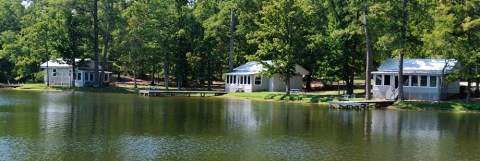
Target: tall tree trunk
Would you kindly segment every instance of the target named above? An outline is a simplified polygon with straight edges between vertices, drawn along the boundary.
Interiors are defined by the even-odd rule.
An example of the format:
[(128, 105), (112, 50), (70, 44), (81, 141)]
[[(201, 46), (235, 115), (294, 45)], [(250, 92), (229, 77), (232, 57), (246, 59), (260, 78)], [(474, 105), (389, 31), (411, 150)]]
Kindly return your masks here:
[(152, 64), (151, 78), (151, 80), (150, 85), (154, 86), (155, 84), (155, 69), (153, 65)]
[(290, 83), (290, 79), (288, 76), (287, 79), (286, 77), (284, 81), (286, 84), (286, 95), (290, 95), (290, 94), (291, 88), (290, 90), (291, 86)]
[(93, 17), (94, 25), (93, 23), (94, 31), (94, 87), (99, 87), (100, 85), (99, 80), (98, 76), (99, 77), (99, 55), (98, 32), (98, 6), (97, 4), (98, 0), (93, 0)]
[(73, 79), (71, 81), (71, 87), (75, 87), (75, 82), (77, 78), (76, 75), (77, 77), (76, 72), (76, 63), (75, 59), (72, 60), (74, 60), (72, 64), (72, 69)]
[(399, 53), (399, 65), (398, 63), (399, 68), (398, 75), (399, 75), (398, 80), (399, 78), (398, 100), (400, 101), (404, 101), (404, 93), (403, 82), (404, 78), (403, 71), (403, 59), (405, 48), (406, 27), (407, 17), (406, 7), (407, 5), (407, 0), (403, 0), (402, 4), (403, 2), (402, 9), (403, 7), (402, 16), (402, 23), (401, 44), (401, 50)]
[(212, 77), (213, 70), (212, 67), (213, 66), (210, 58), (208, 58), (207, 69), (207, 80), (208, 78), (207, 82), (208, 80), (207, 85), (207, 90), (211, 90), (212, 87), (211, 86), (213, 82)]
[(102, 82), (101, 84), (103, 87), (103, 83), (106, 78), (105, 77), (105, 72), (107, 61), (108, 51), (109, 47), (110, 35), (110, 30), (111, 20), (112, 20), (111, 16), (113, 13), (113, 0), (109, 0), (108, 2), (108, 6), (107, 11), (108, 9), (108, 14), (106, 28), (104, 39), (104, 51), (102, 63), (101, 78), (100, 76), (101, 80), (100, 82)]
[(47, 85), (48, 87), (50, 83), (49, 82), (49, 51), (47, 42), (48, 36), (48, 27), (46, 27), (45, 30), (45, 37), (44, 42), (46, 53), (45, 51), (46, 57), (46, 61), (47, 59), (46, 65), (47, 65), (46, 69), (47, 77), (46, 76), (47, 81)]
[(137, 88), (137, 62), (134, 62), (134, 88)]
[(230, 25), (230, 34), (229, 51), (230, 49), (229, 56), (229, 72), (233, 72), (233, 51), (234, 35), (234, 16), (233, 18), (235, 10), (233, 9), (231, 9), (230, 16), (231, 20)]
[(367, 0), (364, 0), (364, 26), (366, 42), (366, 66), (365, 85), (365, 98), (366, 100), (370, 100), (371, 98), (371, 83), (372, 61), (372, 57), (371, 40), (369, 31), (368, 26), (368, 13)]
[(471, 80), (472, 82), (471, 75), (471, 68), (469, 66), (471, 65), (466, 66), (468, 67), (467, 82), (467, 87), (466, 91), (467, 89), (466, 103), (470, 103), (471, 99)]
[(355, 52), (352, 52), (351, 64), (350, 67), (351, 65), (350, 69), (351, 67), (350, 73), (349, 71), (350, 76), (348, 84), (348, 92), (346, 92), (350, 95), (353, 94), (354, 88), (354, 80), (355, 74), (353, 70), (353, 69), (355, 65)]
[(169, 90), (169, 67), (168, 63), (165, 63), (164, 66), (164, 71), (165, 69), (164, 74), (164, 81), (166, 90)]
[(304, 89), (308, 90), (312, 90), (311, 84), (312, 80), (312, 78), (311, 74), (307, 75), (305, 77), (306, 84), (306, 88)]
[(479, 74), (478, 67), (479, 69), (478, 59), (475, 63), (475, 76), (476, 76), (475, 80), (476, 86), (475, 91), (475, 95), (478, 96), (479, 92), (479, 86), (480, 88), (479, 81), (480, 81), (478, 75)]
[[(105, 36), (104, 39), (104, 47), (103, 56), (101, 72), (100, 76), (101, 80), (100, 82), (102, 82), (101, 84), (103, 87), (103, 80), (105, 80), (105, 70), (106, 66), (105, 65), (107, 60), (108, 48), (109, 35), (108, 33)], [(107, 24), (107, 32), (108, 32), (109, 29), (109, 24)]]

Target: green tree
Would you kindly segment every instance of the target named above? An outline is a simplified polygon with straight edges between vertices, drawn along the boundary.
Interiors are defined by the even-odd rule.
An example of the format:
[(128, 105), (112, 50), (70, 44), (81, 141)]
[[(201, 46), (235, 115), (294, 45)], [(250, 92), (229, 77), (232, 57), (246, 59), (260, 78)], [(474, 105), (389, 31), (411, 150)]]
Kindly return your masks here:
[(295, 70), (295, 66), (301, 59), (300, 54), (304, 52), (307, 45), (308, 26), (304, 22), (308, 22), (313, 12), (311, 8), (302, 1), (286, 0), (282, 0), (278, 1), (266, 1), (261, 11), (261, 17), (258, 22), (260, 29), (248, 35), (251, 39), (250, 42), (259, 45), (254, 59), (258, 60), (265, 59), (272, 59), (272, 64), (262, 62), (264, 66), (268, 69), (266, 74), (270, 76), (278, 74), (282, 76), (286, 85), (286, 94), (290, 95), (290, 78), (296, 75)]

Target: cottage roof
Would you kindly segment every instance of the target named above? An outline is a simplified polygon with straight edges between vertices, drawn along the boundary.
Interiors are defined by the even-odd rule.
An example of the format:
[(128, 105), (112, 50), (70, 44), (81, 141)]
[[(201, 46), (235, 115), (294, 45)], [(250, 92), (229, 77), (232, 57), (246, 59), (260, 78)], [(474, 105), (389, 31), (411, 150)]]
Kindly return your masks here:
[[(227, 74), (256, 74), (261, 72), (264, 70), (266, 70), (266, 68), (263, 68), (263, 64), (262, 64), (257, 61), (252, 61), (235, 68), (234, 67), (234, 71)], [(302, 75), (308, 75), (309, 73), (307, 70), (302, 67), (298, 65), (296, 65), (295, 68), (296, 72)], [(270, 60), (263, 60), (262, 62), (269, 64), (270, 64), (274, 63)]]
[[(58, 58), (60, 59), (50, 60), (48, 62), (48, 67), (51, 68), (70, 68), (73, 66), (69, 64), (67, 64), (62, 58)], [(83, 70), (93, 69), (94, 67), (93, 61), (90, 60), (92, 59), (85, 59), (83, 60), (87, 63), (85, 65), (80, 67)], [(44, 63), (40, 65), (40, 68), (47, 68), (47, 62), (44, 62)], [(76, 63), (78, 63), (82, 60), (77, 58), (75, 60)], [(100, 65), (99, 68), (100, 69), (102, 69)]]
[[(432, 73), (441, 74), (445, 68), (445, 73), (449, 73), (457, 63), (457, 61), (452, 59), (404, 59), (403, 65), (403, 69), (404, 73)], [(398, 66), (399, 62), (398, 59), (388, 59), (378, 68), (378, 72), (398, 72)]]

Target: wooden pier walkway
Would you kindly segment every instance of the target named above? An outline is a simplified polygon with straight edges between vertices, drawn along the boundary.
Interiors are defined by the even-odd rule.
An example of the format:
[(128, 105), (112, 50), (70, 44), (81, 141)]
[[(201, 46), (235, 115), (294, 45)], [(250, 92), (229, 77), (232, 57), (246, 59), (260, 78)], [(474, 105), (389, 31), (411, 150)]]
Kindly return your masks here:
[(165, 90), (140, 90), (139, 93), (140, 95), (145, 96), (174, 96), (178, 95), (189, 96), (193, 94), (200, 94), (201, 97), (203, 97), (207, 94), (213, 94), (214, 96), (218, 96), (222, 95), (227, 94), (226, 92), (222, 91), (187, 91)]
[(374, 105), (375, 108), (382, 107), (386, 107), (393, 104), (396, 101), (394, 100), (365, 100), (361, 101), (343, 101), (329, 102), (329, 104), (331, 108), (348, 109), (359, 109), (363, 108), (365, 109), (371, 106), (372, 105)]

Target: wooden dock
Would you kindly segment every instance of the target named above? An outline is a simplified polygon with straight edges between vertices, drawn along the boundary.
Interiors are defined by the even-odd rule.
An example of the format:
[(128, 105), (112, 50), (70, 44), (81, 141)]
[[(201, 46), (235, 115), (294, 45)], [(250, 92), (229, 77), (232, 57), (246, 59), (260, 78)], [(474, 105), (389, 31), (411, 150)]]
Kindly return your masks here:
[(329, 102), (329, 104), (331, 108), (348, 109), (359, 109), (363, 108), (366, 109), (371, 106), (373, 105), (376, 108), (382, 107), (386, 107), (393, 104), (396, 101), (394, 100), (364, 100), (362, 101), (343, 101)]
[(152, 96), (174, 96), (178, 95), (185, 96), (189, 96), (193, 94), (200, 94), (201, 97), (203, 97), (207, 94), (213, 94), (214, 96), (218, 96), (222, 95), (227, 94), (226, 92), (222, 91), (187, 91), (165, 90), (141, 90), (140, 89), (139, 94), (143, 96), (147, 96), (151, 97)]

